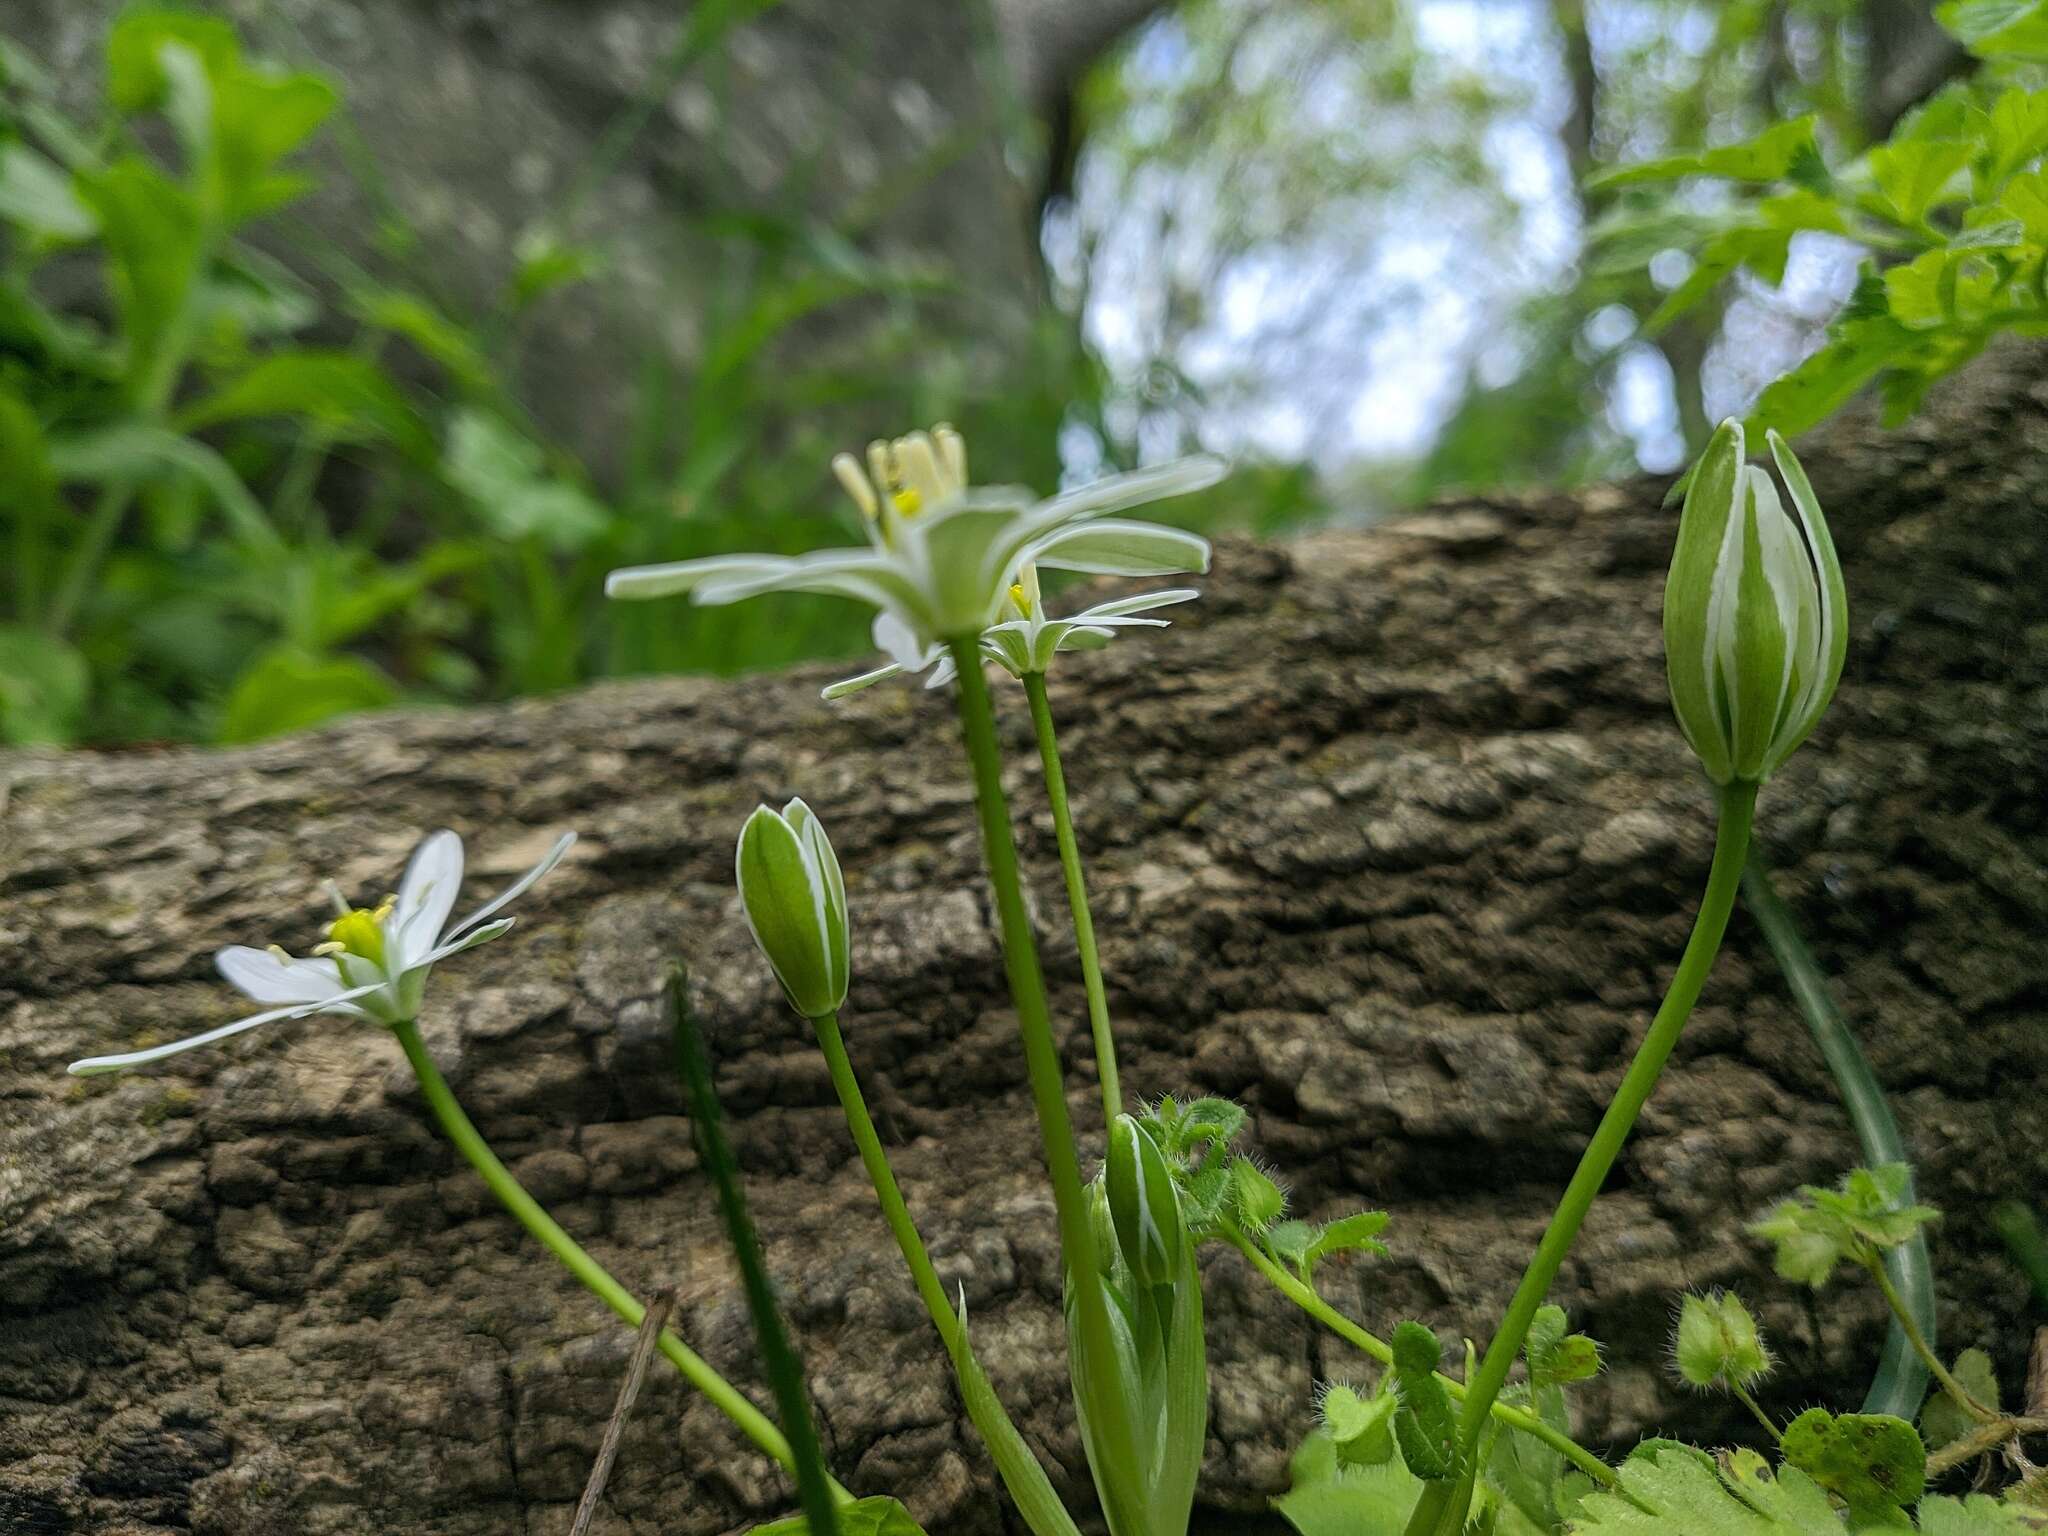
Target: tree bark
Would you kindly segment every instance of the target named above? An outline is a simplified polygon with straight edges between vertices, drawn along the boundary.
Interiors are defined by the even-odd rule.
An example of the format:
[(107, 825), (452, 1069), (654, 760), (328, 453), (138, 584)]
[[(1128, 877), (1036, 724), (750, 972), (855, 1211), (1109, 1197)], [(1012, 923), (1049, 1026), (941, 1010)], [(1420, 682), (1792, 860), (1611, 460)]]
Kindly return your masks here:
[[(0, 1521), (7, 1531), (536, 1534), (566, 1529), (633, 1339), (498, 1211), (437, 1135), (391, 1038), (331, 1018), (275, 1027), (128, 1077), (70, 1080), (64, 1063), (232, 1017), (207, 957), (221, 943), (318, 941), (323, 876), (374, 900), (422, 832), (449, 824), (467, 837), (480, 894), (573, 826), (585, 837), (504, 940), (445, 965), (428, 992), (426, 1038), (475, 1119), (537, 1196), (643, 1297), (679, 1285), (684, 1337), (762, 1400), (744, 1312), (681, 1116), (654, 995), (665, 958), (691, 961), (747, 1181), (810, 1373), (832, 1467), (855, 1490), (896, 1492), (937, 1533), (1013, 1530), (855, 1158), (818, 1054), (752, 950), (730, 884), (732, 839), (753, 803), (802, 791), (833, 831), (858, 933), (846, 1038), (947, 1283), (963, 1286), (981, 1358), (1063, 1489), (1085, 1507), (1087, 1479), (1065, 1391), (1054, 1234), (954, 730), (943, 696), (886, 687), (828, 707), (813, 669), (745, 682), (647, 681), (474, 712), (393, 714), (235, 752), (9, 756), (0, 885)], [(1064, 663), (1053, 681), (1130, 1091), (1232, 1095), (1305, 1216), (1388, 1207), (1392, 1257), (1328, 1269), (1332, 1300), (1377, 1329), (1407, 1315), (1483, 1338), (1669, 976), (1708, 862), (1711, 799), (1667, 712), (1657, 614), (1674, 521), (1656, 481), (1456, 502), (1372, 530), (1221, 549), (1210, 591), (1168, 630)], [(1993, 1201), (2047, 1188), (2048, 672), (2038, 594), (2048, 580), (2048, 394), (2036, 354), (1994, 356), (1896, 433), (1851, 419), (1807, 446), (1844, 552), (1854, 618), (1850, 664), (1831, 716), (1763, 797), (1761, 837), (1898, 1110), (1934, 1203), (1945, 1350), (1986, 1346), (2013, 1390), (2023, 1378), (2027, 1292), (1984, 1220)], [(1856, 1145), (1760, 937), (1739, 914), (1704, 1001), (1557, 1290), (1611, 1362), (1583, 1395), (1582, 1432), (1615, 1441), (1658, 1426), (1707, 1440), (1754, 1438), (1738, 1409), (1678, 1392), (1662, 1366), (1673, 1298), (1686, 1287), (1739, 1285), (1785, 1360), (1764, 1405), (1856, 1404), (1883, 1333), (1867, 1286), (1795, 1292), (1742, 1229), (1772, 1198), (1851, 1165)], [(1282, 1485), (1318, 1381), (1368, 1374), (1221, 1251), (1206, 1256), (1214, 1394), (1203, 1509), (1254, 1512)], [(626, 1433), (602, 1530), (726, 1532), (789, 1509), (783, 1479), (659, 1365)], [(1079, 1124), (1093, 1126), (1086, 1017), (1022, 704), (1007, 696), (1011, 771)]]

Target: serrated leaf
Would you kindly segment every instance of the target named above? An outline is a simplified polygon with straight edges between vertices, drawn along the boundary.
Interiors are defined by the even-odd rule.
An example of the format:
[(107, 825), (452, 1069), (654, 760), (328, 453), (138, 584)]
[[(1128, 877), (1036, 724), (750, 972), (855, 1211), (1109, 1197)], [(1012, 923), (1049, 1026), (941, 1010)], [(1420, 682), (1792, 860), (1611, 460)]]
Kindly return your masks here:
[(1909, 139), (1893, 141), (1873, 148), (1867, 158), (1876, 187), (1898, 221), (1917, 226), (1935, 204), (1950, 200), (1949, 187), (1975, 154), (1975, 144), (1965, 139)]
[(1324, 1259), (1347, 1253), (1363, 1252), (1385, 1257), (1388, 1251), (1385, 1245), (1377, 1240), (1377, 1236), (1388, 1224), (1389, 1214), (1379, 1211), (1366, 1211), (1337, 1219), (1317, 1229), (1308, 1245), (1302, 1261), (1306, 1268), (1311, 1269)]
[(1936, 19), (1972, 53), (1984, 59), (2048, 59), (2048, 7), (2035, 0), (1947, 0), (1936, 8)]
[(1986, 115), (1984, 133), (1986, 146), (1981, 167), (1985, 186), (1996, 190), (2008, 177), (2048, 151), (2048, 91), (2031, 91), (2016, 88), (2001, 92)]
[(1290, 1464), (1292, 1488), (1273, 1500), (1273, 1507), (1303, 1536), (1355, 1536), (1402, 1531), (1421, 1493), (1423, 1484), (1395, 1459), (1368, 1466), (1344, 1466), (1327, 1431), (1318, 1430), (1307, 1437)]
[(1908, 1422), (1888, 1415), (1849, 1414), (1837, 1416), (1820, 1407), (1803, 1412), (1784, 1429), (1781, 1449), (1786, 1463), (1801, 1470), (1846, 1503), (1853, 1522), (1880, 1525), (1905, 1525), (1904, 1507), (1918, 1500), (1925, 1487), (1926, 1453), (1919, 1436)]
[(1348, 1386), (1334, 1385), (1327, 1390), (1320, 1405), (1323, 1424), (1335, 1448), (1338, 1460), (1348, 1466), (1380, 1465), (1390, 1459), (1395, 1449), (1393, 1423), (1399, 1404), (1397, 1397), (1386, 1390), (1365, 1399)]
[(1794, 179), (1810, 182), (1826, 176), (1815, 138), (1816, 118), (1808, 116), (1770, 126), (1751, 140), (1702, 152), (1625, 166), (1588, 179), (1588, 187), (1598, 190), (1696, 176), (1760, 183)]
[(2038, 1536), (2048, 1529), (2048, 1511), (2032, 1510), (1978, 1493), (1962, 1498), (1937, 1495), (1922, 1500), (1915, 1512), (1920, 1536)]
[(1808, 1476), (1794, 1468), (1777, 1475), (1752, 1451), (1731, 1452), (1720, 1464), (1688, 1447), (1664, 1445), (1647, 1454), (1632, 1455), (1618, 1470), (1619, 1491), (1599, 1490), (1586, 1494), (1568, 1528), (1577, 1536), (1842, 1536), (1843, 1529), (1825, 1492)]
[[(1929, 1394), (1920, 1414), (1920, 1432), (1928, 1450), (1937, 1450), (1965, 1436), (1978, 1427), (1978, 1420), (1937, 1385)], [(2000, 1393), (1991, 1359), (1982, 1349), (1970, 1348), (1958, 1355), (1951, 1368), (1952, 1375), (1977, 1402), (1995, 1412), (2000, 1408)]]

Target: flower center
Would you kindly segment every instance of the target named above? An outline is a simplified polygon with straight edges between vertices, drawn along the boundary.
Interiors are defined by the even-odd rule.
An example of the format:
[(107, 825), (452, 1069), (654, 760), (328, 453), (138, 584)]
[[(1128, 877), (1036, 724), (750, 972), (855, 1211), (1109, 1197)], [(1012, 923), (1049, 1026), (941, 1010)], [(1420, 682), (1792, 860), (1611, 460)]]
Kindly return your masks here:
[(317, 947), (313, 953), (324, 956), (347, 954), (366, 960), (381, 970), (386, 968), (386, 950), (383, 926), (395, 907), (395, 897), (388, 896), (374, 910), (348, 908), (328, 926), (329, 941)]

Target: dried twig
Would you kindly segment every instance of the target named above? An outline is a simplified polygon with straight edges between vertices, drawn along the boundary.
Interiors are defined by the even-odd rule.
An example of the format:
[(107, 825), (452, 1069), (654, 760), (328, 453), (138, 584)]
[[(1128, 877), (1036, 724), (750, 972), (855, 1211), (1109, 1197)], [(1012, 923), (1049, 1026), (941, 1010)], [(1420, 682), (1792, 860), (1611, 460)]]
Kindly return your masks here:
[(594, 1464), (571, 1526), (570, 1536), (587, 1536), (609, 1477), (631, 1411), (660, 1336), (678, 1302), (679, 1290), (672, 1287), (656, 1296), (646, 1312), (637, 1334), (629, 1365)]
[(2026, 1391), (2025, 1412), (2030, 1416), (2048, 1418), (2048, 1326), (2043, 1326), (2036, 1331), (2031, 1352)]

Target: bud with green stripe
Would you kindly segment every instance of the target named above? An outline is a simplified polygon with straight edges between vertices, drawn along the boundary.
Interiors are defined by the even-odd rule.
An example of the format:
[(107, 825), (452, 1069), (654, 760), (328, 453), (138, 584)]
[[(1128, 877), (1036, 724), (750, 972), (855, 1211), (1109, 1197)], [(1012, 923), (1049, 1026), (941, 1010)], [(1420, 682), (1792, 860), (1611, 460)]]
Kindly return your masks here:
[(1743, 427), (1731, 418), (1716, 431), (1690, 479), (1667, 583), (1663, 618), (1669, 688), (1680, 727), (1714, 783), (1764, 782), (1805, 739), (1825, 712), (1839, 680), (1846, 652), (1846, 596), (1838, 557), (1813, 489), (1791, 448), (1773, 431), (1767, 440), (1797, 515), (1788, 515), (1768, 471), (1746, 463)]
[(793, 1007), (808, 1020), (836, 1013), (844, 1003), (849, 981), (849, 945), (844, 885), (839, 864), (820, 822), (801, 799), (792, 799), (780, 813), (763, 804), (748, 819), (737, 845), (736, 874), (745, 914), (755, 941), (769, 962)]

